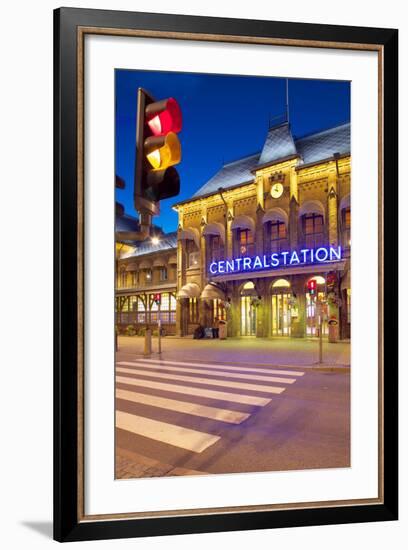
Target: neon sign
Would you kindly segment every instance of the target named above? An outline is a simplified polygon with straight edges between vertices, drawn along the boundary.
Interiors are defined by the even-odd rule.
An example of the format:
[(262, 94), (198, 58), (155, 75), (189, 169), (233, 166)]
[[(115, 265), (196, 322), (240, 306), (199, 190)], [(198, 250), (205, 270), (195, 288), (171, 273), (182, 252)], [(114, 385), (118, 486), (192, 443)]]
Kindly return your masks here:
[(286, 267), (297, 265), (304, 265), (337, 261), (341, 260), (342, 256), (342, 252), (341, 245), (337, 247), (322, 247), (315, 249), (302, 249), (298, 251), (287, 251), (265, 255), (252, 257), (244, 257), (215, 261), (210, 264), (209, 269), (210, 273), (214, 275), (243, 272), (247, 272)]

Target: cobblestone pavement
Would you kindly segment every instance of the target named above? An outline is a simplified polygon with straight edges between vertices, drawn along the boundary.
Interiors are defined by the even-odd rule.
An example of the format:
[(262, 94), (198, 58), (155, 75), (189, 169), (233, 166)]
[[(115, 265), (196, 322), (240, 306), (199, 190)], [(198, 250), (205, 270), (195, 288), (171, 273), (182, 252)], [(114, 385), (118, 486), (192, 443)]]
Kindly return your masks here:
[(148, 477), (182, 476), (189, 475), (201, 475), (207, 473), (184, 468), (176, 467), (172, 465), (159, 462), (158, 460), (147, 457), (133, 451), (129, 451), (125, 449), (116, 448), (115, 479), (126, 479)]

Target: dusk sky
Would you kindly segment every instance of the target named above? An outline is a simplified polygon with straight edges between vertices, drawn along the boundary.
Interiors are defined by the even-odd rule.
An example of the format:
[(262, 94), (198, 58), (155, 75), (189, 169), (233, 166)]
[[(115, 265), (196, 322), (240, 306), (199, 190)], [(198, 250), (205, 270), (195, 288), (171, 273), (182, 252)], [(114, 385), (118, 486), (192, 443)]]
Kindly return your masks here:
[[(161, 201), (161, 215), (153, 219), (154, 224), (160, 226), (167, 232), (177, 230), (177, 215), (170, 206), (190, 197), (226, 163), (261, 151), (269, 126), (283, 121), (286, 98), (286, 80), (281, 78), (145, 71), (116, 70), (116, 127), (115, 131), (116, 147), (116, 174), (125, 180), (126, 186), (125, 190), (116, 190), (116, 200), (123, 204), (128, 215), (137, 216), (133, 204), (133, 188), (135, 148), (136, 100), (138, 87), (143, 87), (158, 100), (172, 96), (180, 103), (183, 117), (183, 128), (179, 135), (182, 148), (182, 161), (176, 168), (180, 174), (181, 186), (180, 196)], [(298, 137), (350, 121), (350, 82), (289, 79), (289, 116), (293, 135)]]

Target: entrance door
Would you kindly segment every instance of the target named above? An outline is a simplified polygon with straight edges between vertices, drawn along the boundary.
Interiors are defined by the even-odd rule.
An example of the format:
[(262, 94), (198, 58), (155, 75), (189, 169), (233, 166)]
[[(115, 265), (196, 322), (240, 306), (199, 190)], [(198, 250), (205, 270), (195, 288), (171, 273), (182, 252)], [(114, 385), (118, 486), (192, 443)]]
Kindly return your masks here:
[(291, 318), (289, 305), (290, 293), (283, 293), (281, 294), (272, 294), (272, 335), (277, 336), (290, 336), (291, 326)]
[(251, 305), (252, 296), (241, 296), (241, 336), (256, 336), (256, 308)]
[[(311, 336), (317, 336), (318, 334), (317, 327), (318, 329), (318, 317), (317, 312), (316, 301), (319, 300), (325, 301), (325, 292), (318, 292), (316, 296), (312, 296), (308, 293), (306, 293), (306, 335)], [(327, 316), (323, 316), (322, 332), (325, 337), (328, 333)]]

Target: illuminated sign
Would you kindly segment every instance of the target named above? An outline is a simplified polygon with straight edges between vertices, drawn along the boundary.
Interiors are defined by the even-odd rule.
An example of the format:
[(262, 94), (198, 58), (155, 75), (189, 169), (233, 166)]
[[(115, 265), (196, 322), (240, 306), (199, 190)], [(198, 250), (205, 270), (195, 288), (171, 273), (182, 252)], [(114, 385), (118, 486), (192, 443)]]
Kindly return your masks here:
[(322, 247), (315, 249), (302, 249), (298, 251), (287, 251), (265, 255), (252, 257), (243, 257), (231, 259), (215, 261), (210, 264), (209, 270), (212, 275), (255, 271), (300, 265), (332, 262), (341, 260), (342, 256), (342, 252), (341, 245), (337, 247)]

